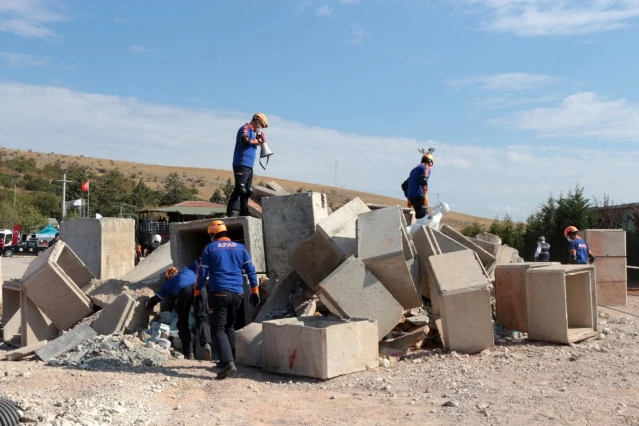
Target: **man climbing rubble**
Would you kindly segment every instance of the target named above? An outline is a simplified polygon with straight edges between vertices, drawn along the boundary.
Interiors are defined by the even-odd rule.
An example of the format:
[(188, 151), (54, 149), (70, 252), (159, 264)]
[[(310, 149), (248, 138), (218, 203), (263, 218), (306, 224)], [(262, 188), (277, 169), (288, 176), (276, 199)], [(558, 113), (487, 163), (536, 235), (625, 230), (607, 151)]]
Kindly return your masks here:
[(243, 272), (248, 275), (251, 288), (250, 303), (256, 307), (260, 302), (257, 275), (249, 254), (244, 245), (230, 240), (227, 235), (227, 229), (225, 223), (220, 220), (213, 220), (208, 227), (208, 233), (212, 242), (206, 246), (202, 256), (202, 262), (197, 274), (196, 289), (196, 294), (201, 290), (208, 276), (209, 284), (207, 291), (209, 304), (213, 312), (211, 319), (211, 330), (220, 352), (220, 370), (217, 375), (217, 379), (223, 379), (233, 376), (237, 371), (234, 361), (235, 357), (235, 332), (234, 323), (243, 298)]
[(540, 262), (550, 262), (550, 245), (545, 240), (544, 236), (539, 237), (537, 246), (535, 252), (534, 257), (535, 261)]
[(191, 308), (194, 302), (194, 285), (199, 262), (195, 261), (190, 265), (180, 270), (174, 267), (168, 268), (165, 273), (166, 281), (161, 290), (145, 303), (145, 309), (151, 311), (161, 301), (168, 296), (174, 296), (176, 299), (175, 307), (178, 318), (177, 328), (179, 337), (182, 344), (182, 351), (186, 359), (194, 360), (193, 341), (189, 325), (189, 316)]
[(422, 157), (420, 164), (412, 169), (407, 180), (401, 185), (405, 196), (408, 200), (408, 204), (414, 207), (416, 220), (425, 217), (428, 213), (428, 182), (434, 162), (434, 158), (432, 154), (435, 150), (431, 147), (428, 151), (420, 150)]
[(258, 113), (253, 115), (251, 122), (244, 125), (238, 130), (233, 159), (233, 169), (235, 181), (235, 186), (227, 207), (227, 217), (245, 216), (249, 216), (248, 200), (252, 193), (253, 167), (255, 162), (257, 151), (257, 146), (266, 142), (266, 137), (262, 130), (268, 127), (268, 120), (264, 113)]
[(586, 242), (578, 236), (578, 229), (574, 226), (569, 226), (564, 231), (564, 235), (570, 243), (569, 252), (569, 263), (574, 264), (583, 264), (594, 263), (595, 257), (591, 252)]

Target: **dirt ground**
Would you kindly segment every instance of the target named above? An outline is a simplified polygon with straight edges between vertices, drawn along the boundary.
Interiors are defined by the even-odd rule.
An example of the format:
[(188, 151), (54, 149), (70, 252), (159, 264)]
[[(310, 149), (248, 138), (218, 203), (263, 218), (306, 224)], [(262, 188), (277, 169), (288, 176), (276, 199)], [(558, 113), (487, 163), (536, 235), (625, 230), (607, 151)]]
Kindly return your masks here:
[[(124, 369), (114, 365), (110, 370), (96, 371), (49, 365), (33, 359), (16, 362), (0, 361), (0, 396), (17, 400), (27, 415), (57, 425), (231, 425), (347, 425), (426, 424), (520, 425), (537, 424), (585, 425), (639, 424), (639, 296), (629, 295), (628, 306), (621, 308), (599, 308), (600, 336), (572, 347), (505, 339), (500, 339), (491, 353), (469, 356), (443, 352), (439, 349), (415, 352), (386, 369), (380, 368), (325, 381), (268, 374), (258, 369), (241, 367), (237, 378), (216, 381), (210, 363), (172, 359), (165, 367), (144, 367)], [(0, 346), (0, 358), (7, 348)]]

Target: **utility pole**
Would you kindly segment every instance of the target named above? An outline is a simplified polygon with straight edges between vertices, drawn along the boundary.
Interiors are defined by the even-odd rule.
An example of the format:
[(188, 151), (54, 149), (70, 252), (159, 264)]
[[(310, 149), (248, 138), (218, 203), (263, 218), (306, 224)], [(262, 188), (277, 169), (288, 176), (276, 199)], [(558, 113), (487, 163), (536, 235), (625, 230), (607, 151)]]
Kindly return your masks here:
[(335, 187), (337, 188), (338, 186), (337, 181), (337, 177), (338, 163), (339, 162), (335, 161)]
[(439, 196), (443, 194), (441, 193), (437, 193), (435, 194), (437, 197), (437, 203), (439, 204), (440, 199)]
[(67, 169), (63, 170), (63, 178), (62, 180), (58, 180), (58, 182), (62, 182), (63, 186), (62, 194), (61, 213), (62, 211), (61, 217), (63, 221), (66, 215), (66, 183), (70, 183), (73, 182), (66, 179), (67, 173)]
[(16, 183), (19, 178), (19, 176), (17, 175), (13, 175), (12, 178), (14, 186), (14, 209), (16, 206), (16, 192), (17, 194), (16, 186), (17, 188)]

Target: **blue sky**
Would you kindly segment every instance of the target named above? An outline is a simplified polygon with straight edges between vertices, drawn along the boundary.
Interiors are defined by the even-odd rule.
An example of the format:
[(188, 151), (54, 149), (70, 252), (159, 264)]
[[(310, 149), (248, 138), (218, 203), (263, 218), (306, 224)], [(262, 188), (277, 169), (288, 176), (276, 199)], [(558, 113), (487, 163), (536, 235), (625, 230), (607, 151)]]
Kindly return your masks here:
[(338, 186), (400, 197), (399, 185), (419, 159), (417, 148), (435, 146), (436, 163), (429, 187), (457, 211), (490, 217), (507, 213), (522, 220), (551, 193), (567, 190), (579, 182), (591, 197), (608, 193), (617, 202), (637, 201), (637, 192), (629, 183), (639, 178), (639, 86), (636, 42), (639, 38), (639, 0), (276, 0), (221, 2), (84, 1), (74, 0), (0, 0), (0, 146), (96, 156), (152, 163), (229, 169), (235, 131), (253, 112), (262, 111), (271, 117), (269, 144), (276, 153), (266, 175), (333, 185), (335, 160), (339, 162)]

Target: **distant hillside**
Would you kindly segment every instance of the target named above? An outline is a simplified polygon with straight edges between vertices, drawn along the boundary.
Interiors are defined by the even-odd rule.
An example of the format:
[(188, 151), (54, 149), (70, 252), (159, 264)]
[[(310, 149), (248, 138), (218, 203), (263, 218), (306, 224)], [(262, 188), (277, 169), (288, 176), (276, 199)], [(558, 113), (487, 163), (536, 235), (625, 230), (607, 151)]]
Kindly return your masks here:
[[(0, 155), (4, 158), (10, 158), (21, 157), (34, 160), (40, 169), (49, 164), (59, 162), (68, 167), (76, 165), (84, 168), (89, 172), (101, 175), (113, 170), (117, 170), (127, 177), (135, 179), (142, 179), (151, 189), (160, 189), (169, 174), (177, 173), (187, 185), (194, 187), (198, 192), (197, 198), (208, 200), (216, 189), (233, 177), (231, 170), (225, 170), (163, 166), (80, 156), (63, 155), (52, 153), (44, 153), (0, 148)], [(254, 181), (254, 186), (261, 182), (275, 181), (291, 192), (302, 191), (314, 191), (326, 193), (332, 207), (339, 207), (355, 197), (359, 197), (365, 202), (386, 205), (400, 205), (405, 206), (406, 201), (380, 195), (309, 183), (272, 178), (256, 174)], [(470, 223), (476, 221), (487, 226), (491, 223), (492, 219), (481, 218), (456, 212), (451, 212), (445, 216), (444, 221), (454, 227), (459, 229)]]

